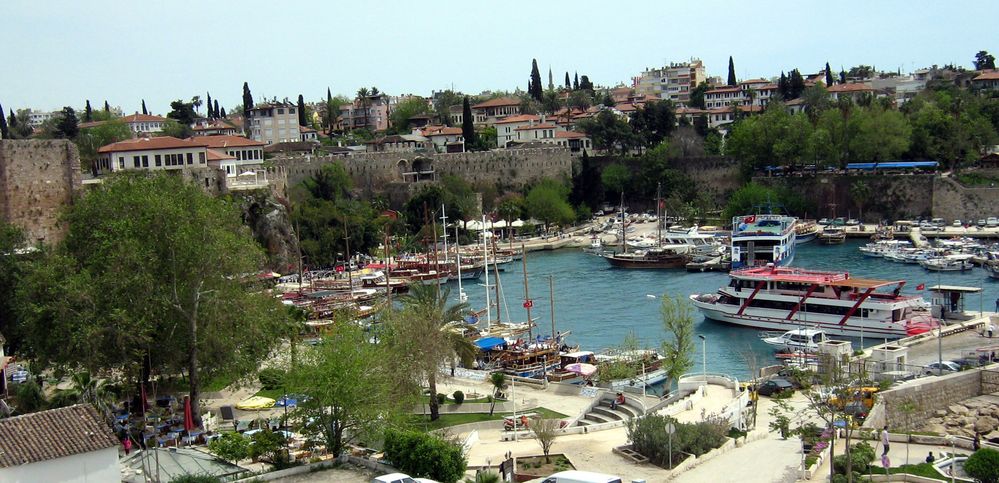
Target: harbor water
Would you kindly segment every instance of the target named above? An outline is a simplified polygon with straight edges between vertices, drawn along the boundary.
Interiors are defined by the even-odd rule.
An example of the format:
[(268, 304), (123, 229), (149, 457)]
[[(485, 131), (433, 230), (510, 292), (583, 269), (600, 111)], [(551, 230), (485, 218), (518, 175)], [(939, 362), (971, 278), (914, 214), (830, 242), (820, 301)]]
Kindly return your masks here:
[[(571, 331), (569, 343), (595, 352), (620, 346), (627, 334), (633, 333), (644, 347), (659, 347), (666, 335), (660, 314), (661, 296), (665, 294), (683, 299), (693, 293), (713, 292), (728, 282), (727, 274), (718, 272), (690, 273), (680, 270), (634, 270), (610, 268), (605, 260), (576, 248), (527, 253), (529, 295), (533, 302), (531, 317), (536, 320), (535, 334), (549, 335), (551, 331), (549, 275), (554, 281), (556, 331)], [(930, 272), (915, 264), (902, 264), (863, 256), (857, 249), (868, 241), (852, 240), (842, 245), (827, 246), (811, 243), (798, 246), (793, 266), (830, 271), (846, 271), (857, 277), (908, 281), (901, 293), (922, 295), (930, 300), (929, 286), (939, 284), (983, 287), (983, 294), (971, 294), (965, 302), (968, 311), (994, 310), (999, 291), (999, 281), (991, 280), (981, 268), (965, 272)], [(700, 373), (705, 359), (707, 372), (731, 374), (742, 379), (749, 375), (746, 354), (754, 353), (760, 367), (777, 363), (773, 350), (759, 340), (759, 330), (705, 320), (692, 306), (696, 335), (705, 335), (706, 358), (702, 358), (702, 341), (695, 336), (694, 373)], [(523, 269), (520, 260), (504, 265), (500, 276), (503, 298), (499, 303), (503, 321), (525, 322)], [(462, 284), (472, 308), (477, 310), (485, 306), (484, 278), (476, 282)], [(453, 299), (457, 294), (457, 284), (452, 282), (448, 284)], [(875, 345), (884, 341), (865, 339), (864, 346)], [(928, 290), (916, 291), (918, 284), (925, 284)], [(860, 340), (851, 340), (856, 349)]]

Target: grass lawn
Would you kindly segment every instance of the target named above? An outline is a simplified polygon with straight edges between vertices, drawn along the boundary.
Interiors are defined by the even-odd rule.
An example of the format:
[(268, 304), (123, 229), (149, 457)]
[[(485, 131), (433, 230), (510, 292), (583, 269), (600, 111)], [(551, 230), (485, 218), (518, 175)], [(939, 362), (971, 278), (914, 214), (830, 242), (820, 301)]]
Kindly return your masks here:
[[(912, 475), (938, 479), (942, 479), (942, 477), (931, 464), (924, 463), (913, 465), (904, 465), (897, 467), (888, 468), (891, 474), (897, 474), (906, 473)], [(880, 467), (872, 466), (870, 472), (873, 474), (886, 474), (885, 469)]]
[[(485, 397), (480, 398), (472, 399), (465, 399), (462, 403), (487, 403), (490, 401)], [(422, 395), (421, 398), (422, 403), (426, 404), (429, 403), (430, 399), (429, 395)], [(456, 404), (454, 400), (449, 396), (445, 400), (444, 404), (449, 405)], [(502, 402), (506, 400), (501, 399), (497, 399), (498, 402)]]
[[(487, 413), (457, 414), (441, 414), (438, 420), (433, 422), (429, 421), (429, 416), (417, 415), (413, 415), (408, 419), (414, 429), (420, 429), (429, 431), (462, 424), (498, 420), (502, 420), (507, 414), (497, 412), (491, 416)], [(538, 414), (545, 418), (558, 419), (567, 418), (568, 416), (546, 408), (537, 408), (529, 411)]]
[(276, 400), (285, 395), (286, 391), (282, 388), (275, 389), (262, 389), (253, 395), (260, 396), (274, 399)]

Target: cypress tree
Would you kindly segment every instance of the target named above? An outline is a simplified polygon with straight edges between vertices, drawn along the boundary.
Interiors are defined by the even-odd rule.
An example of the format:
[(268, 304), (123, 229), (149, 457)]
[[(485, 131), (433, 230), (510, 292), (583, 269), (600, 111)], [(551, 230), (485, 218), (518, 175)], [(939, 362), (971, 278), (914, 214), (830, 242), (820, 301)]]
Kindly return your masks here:
[[(15, 113), (12, 108), (8, 111), (10, 112), (9, 123), (9, 129), (13, 129), (17, 127), (18, 125), (17, 118)], [(0, 111), (0, 114), (2, 114), (2, 111)]]
[(827, 87), (832, 86), (834, 81), (833, 82), (833, 77), (831, 71), (831, 69), (828, 62), (826, 62), (825, 67), (825, 79)]
[(841, 70), (839, 75), (841, 84), (845, 84), (846, 82), (847, 73), (845, 70)]
[(65, 106), (62, 111), (61, 116), (56, 125), (56, 135), (61, 138), (74, 139), (77, 135), (79, 131), (78, 122), (75, 112), (72, 108), (73, 107)]
[(543, 91), (542, 82), (536, 59), (532, 59), (532, 67), (529, 88), (529, 94), (536, 100), (540, 102), (543, 96)]
[(206, 106), (207, 116), (205, 116), (209, 119), (213, 119), (214, 115), (213, 114), (213, 110), (212, 105), (213, 107), (212, 99), (209, 92), (206, 91)]
[(306, 126), (306, 120), (304, 99), (303, 95), (299, 93), (297, 106), (298, 108), (298, 121), (300, 126)]
[(797, 69), (793, 69), (788, 80), (788, 88), (791, 99), (799, 98), (805, 89), (803, 77)]
[(104, 105), (104, 112), (106, 113), (110, 113), (110, 109), (109, 106), (108, 101), (105, 100)]
[(213, 114), (216, 119), (220, 119), (221, 118), (220, 113), (219, 104), (216, 98), (214, 101), (213, 110)]
[(567, 89), (571, 89), (571, 82), (570, 77), (567, 71), (565, 73), (565, 88)]
[(781, 95), (782, 99), (788, 100), (788, 81), (786, 75), (782, 70), (778, 83), (778, 93)]
[(736, 86), (737, 82), (735, 70), (734, 63), (732, 56), (730, 56), (729, 60), (727, 86)]
[(88, 98), (86, 101), (84, 117), (84, 122), (90, 122), (93, 120), (92, 115), (92, 110), (91, 105)]
[(224, 107), (220, 107), (219, 110), (221, 119), (226, 117), (226, 112), (224, 109)]
[(6, 118), (3, 113), (2, 105), (0, 105), (0, 138), (7, 139), (9, 138), (9, 129), (8, 124)]
[(333, 130), (334, 121), (332, 100), (331, 91), (329, 86), (327, 90), (326, 113), (326, 126), (327, 130), (331, 133)]
[(575, 72), (574, 75), (573, 87), (571, 88), (574, 90), (578, 90), (579, 88), (579, 79), (578, 72)]
[(142, 99), (141, 104), (142, 109), (142, 113), (145, 115), (148, 115), (148, 111), (146, 107), (146, 103), (145, 103), (144, 99)]
[(466, 95), (463, 100), (463, 109), (462, 132), (466, 149), (464, 150), (468, 151), (477, 147), (478, 143), (475, 130), (474, 129), (473, 118), (469, 100), (469, 99)]
[(593, 91), (593, 85), (586, 74), (581, 77), (579, 88), (582, 90)]
[(253, 98), (249, 87), (247, 82), (244, 82), (243, 89), (243, 102), (244, 118), (249, 118), (249, 111), (254, 107)]

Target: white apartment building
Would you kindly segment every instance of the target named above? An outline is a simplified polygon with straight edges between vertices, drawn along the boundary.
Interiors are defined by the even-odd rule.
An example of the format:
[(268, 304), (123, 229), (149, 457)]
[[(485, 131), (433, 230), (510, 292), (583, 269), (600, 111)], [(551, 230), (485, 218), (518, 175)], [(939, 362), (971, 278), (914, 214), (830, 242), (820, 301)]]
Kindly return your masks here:
[(131, 169), (154, 170), (178, 170), (186, 168), (203, 167), (207, 165), (207, 148), (203, 143), (189, 139), (179, 139), (168, 136), (132, 139), (106, 145), (98, 149), (97, 172), (101, 174)]
[[(203, 145), (208, 148), (208, 164), (226, 171), (227, 175), (235, 175), (250, 167), (258, 167), (263, 163), (264, 157), (263, 149), (265, 145), (263, 142), (251, 140), (240, 136), (220, 135), (218, 136), (202, 136), (188, 139), (190, 141)], [(227, 157), (219, 156), (211, 151), (228, 156)]]
[(43, 112), (30, 110), (28, 116), (30, 126), (34, 128), (39, 127), (45, 122), (52, 118), (56, 115), (61, 113), (56, 111), (52, 112)]
[(249, 130), (249, 137), (254, 140), (268, 144), (284, 142), (296, 142), (301, 140), (298, 121), (297, 105), (289, 103), (269, 103), (250, 109), (248, 122)]
[(528, 126), (535, 124), (539, 124), (543, 121), (539, 116), (526, 114), (524, 115), (517, 115), (509, 116), (494, 122), (497, 133), (497, 147), (502, 149), (506, 147), (507, 143), (518, 140), (517, 135), (517, 129), (521, 127)]
[(129, 126), (131, 131), (138, 134), (150, 134), (162, 132), (167, 119), (159, 116), (136, 113), (135, 114), (122, 117), (120, 120)]
[(685, 106), (689, 104), (691, 92), (701, 83), (706, 81), (707, 77), (703, 63), (698, 59), (693, 59), (689, 62), (672, 63), (668, 66), (644, 71), (637, 77), (633, 78), (633, 86), (636, 94), (645, 96), (652, 95), (664, 100), (670, 100), (681, 106)]
[(730, 106), (733, 102), (740, 106), (751, 106), (765, 107), (777, 93), (777, 86), (764, 79), (753, 79), (741, 82), (738, 86), (725, 86), (705, 91), (705, 108), (710, 109)]

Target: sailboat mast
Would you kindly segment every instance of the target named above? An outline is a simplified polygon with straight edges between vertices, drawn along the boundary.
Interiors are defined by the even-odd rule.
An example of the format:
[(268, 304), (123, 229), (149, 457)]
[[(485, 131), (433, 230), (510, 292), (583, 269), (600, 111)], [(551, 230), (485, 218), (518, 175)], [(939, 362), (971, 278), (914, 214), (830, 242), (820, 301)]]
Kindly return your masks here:
[(533, 304), (529, 297), (528, 288), (528, 282), (526, 258), (526, 251), (524, 243), (522, 241), (522, 258), (524, 277), (524, 306), (527, 312), (527, 321), (528, 325), (529, 339), (533, 339), (533, 327), (531, 315), (531, 309)]
[(620, 205), (621, 229), (621, 244), (623, 252), (627, 253), (626, 234), (625, 216), (624, 209), (623, 198), (624, 200), (623, 192), (623, 188), (620, 197)]
[(558, 341), (556, 335), (555, 307), (555, 303), (553, 287), (553, 275), (549, 274), (549, 278), (550, 298), (551, 316), (552, 336), (552, 340), (556, 347), (558, 347)]
[(661, 197), (661, 183), (657, 183), (656, 207), (657, 219), (657, 246), (662, 247), (662, 227), (663, 221), (660, 212), (662, 202)]
[(348, 275), (349, 287), (353, 296), (353, 286), (351, 269), (350, 265), (350, 261), (351, 255), (350, 251), (349, 234), (348, 221), (345, 217), (344, 222), (346, 254), (345, 269)]
[(446, 222), (447, 218), (445, 210), (445, 206), (446, 205), (442, 204), (441, 213), (442, 213), (441, 217), (443, 230), (444, 246), (444, 263), (448, 264), (449, 257), (448, 244), (447, 242), (448, 234), (446, 230)]
[(481, 233), (483, 241), (482, 243), (483, 253), (483, 259), (485, 271), (485, 290), (486, 308), (487, 328), (491, 327), (491, 313), (490, 296), (489, 273), (489, 267), (486, 241), (485, 218), (483, 214), (482, 219), (482, 229)]
[(433, 252), (434, 274), (437, 278), (433, 281), (435, 288), (436, 297), (439, 299), (440, 295), (440, 269), (438, 255), (438, 246), (436, 228), (436, 217), (432, 217), (431, 219), (433, 234)]
[[(501, 322), (502, 318), (501, 316), (500, 301), (502, 300), (501, 295), (501, 284), (496, 254), (498, 250), (495, 235), (491, 237), (492, 242), (493, 256), (493, 264), (495, 279), (496, 300), (497, 314), (497, 321)], [(509, 309), (507, 308), (508, 321), (512, 322), (509, 313)]]

